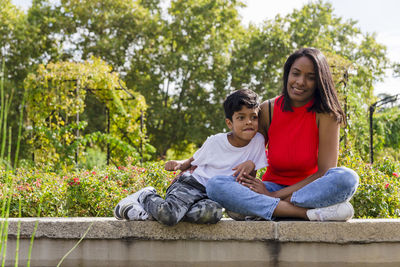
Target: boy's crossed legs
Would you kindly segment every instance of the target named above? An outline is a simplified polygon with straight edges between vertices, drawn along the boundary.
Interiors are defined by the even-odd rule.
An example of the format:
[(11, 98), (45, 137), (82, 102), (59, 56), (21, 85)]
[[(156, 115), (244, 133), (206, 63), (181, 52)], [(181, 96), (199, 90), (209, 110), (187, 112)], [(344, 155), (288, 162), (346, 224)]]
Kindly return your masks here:
[(195, 178), (189, 174), (183, 174), (167, 189), (165, 200), (157, 194), (149, 194), (139, 199), (139, 201), (147, 212), (155, 219), (160, 222), (167, 225), (175, 225), (181, 220), (198, 223), (216, 223), (222, 218), (222, 207), (217, 203), (207, 198), (206, 190), (204, 186), (197, 182)]
[[(118, 219), (137, 219), (143, 218), (136, 214), (141, 212), (139, 210), (142, 206), (146, 212), (159, 222), (171, 226), (177, 224), (180, 220), (197, 223), (216, 223), (222, 218), (222, 207), (217, 203), (208, 198), (204, 186), (197, 182), (197, 180), (189, 174), (182, 174), (167, 190), (165, 200), (157, 194), (154, 188), (149, 187), (145, 188), (119, 202), (115, 210), (115, 217)], [(120, 212), (121, 205), (125, 205)], [(129, 209), (131, 209), (127, 212), (123, 212)], [(145, 215), (144, 219), (148, 219)]]

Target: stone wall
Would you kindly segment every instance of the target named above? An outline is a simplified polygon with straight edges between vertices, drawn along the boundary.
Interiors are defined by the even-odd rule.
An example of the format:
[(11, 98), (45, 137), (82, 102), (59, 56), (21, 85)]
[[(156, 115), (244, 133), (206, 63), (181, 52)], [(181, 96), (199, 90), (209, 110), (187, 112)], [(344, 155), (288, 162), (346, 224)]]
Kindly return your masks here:
[[(214, 225), (199, 225), (187, 223), (181, 223), (173, 227), (164, 226), (154, 221), (136, 222), (118, 221), (112, 218), (24, 218), (22, 219), (9, 219), (6, 266), (14, 266), (15, 259), (17, 225), (21, 222), (19, 266), (26, 266), (30, 240), (36, 221), (38, 224), (31, 259), (31, 266), (56, 266), (66, 254), (61, 266), (176, 266), (243, 266), (247, 267), (258, 266), (379, 266), (400, 266), (400, 220), (391, 219), (387, 220), (351, 220), (347, 222), (321, 222), (287, 221), (274, 222), (262, 221), (239, 222), (230, 220), (224, 220)], [(78, 242), (88, 229), (87, 235), (71, 253), (67, 254)]]

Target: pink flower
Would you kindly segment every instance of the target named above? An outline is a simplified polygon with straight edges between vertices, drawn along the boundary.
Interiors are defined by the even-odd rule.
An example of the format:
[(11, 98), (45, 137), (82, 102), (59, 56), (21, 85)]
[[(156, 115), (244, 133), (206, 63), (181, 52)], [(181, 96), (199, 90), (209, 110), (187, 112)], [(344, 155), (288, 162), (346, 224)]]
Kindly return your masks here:
[(96, 175), (96, 172), (94, 171), (93, 170), (92, 175)]
[(385, 186), (385, 190), (386, 189), (389, 187), (389, 183), (388, 182)]
[(119, 171), (122, 167), (120, 166), (118, 166)]
[(104, 179), (108, 179), (108, 176), (105, 176)]
[(40, 187), (41, 185), (41, 181), (42, 180), (38, 179), (34, 182), (33, 183), (36, 187)]
[(124, 189), (123, 188), (122, 192), (127, 193), (128, 193), (128, 190)]
[(399, 174), (395, 172), (393, 172), (393, 174), (395, 177), (399, 177)]

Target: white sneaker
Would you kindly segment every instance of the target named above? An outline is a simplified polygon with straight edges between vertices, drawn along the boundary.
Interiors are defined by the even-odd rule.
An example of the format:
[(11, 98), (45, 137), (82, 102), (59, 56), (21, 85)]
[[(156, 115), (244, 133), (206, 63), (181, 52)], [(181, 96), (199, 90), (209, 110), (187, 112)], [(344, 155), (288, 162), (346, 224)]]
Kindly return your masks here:
[[(145, 220), (144, 218), (147, 216), (146, 220), (149, 216), (147, 213), (139, 203), (139, 197), (143, 194), (147, 195), (150, 193), (156, 193), (156, 190), (152, 187), (146, 187), (123, 199), (118, 203), (114, 209), (114, 217), (119, 220), (124, 220), (122, 219), (131, 220)], [(131, 218), (135, 218), (134, 219), (130, 219), (128, 213), (129, 213)], [(146, 215), (143, 214), (145, 213)]]
[(352, 218), (354, 214), (354, 210), (351, 204), (347, 201), (341, 203), (326, 207), (321, 208), (311, 209), (307, 211), (307, 215), (310, 221), (346, 221)]

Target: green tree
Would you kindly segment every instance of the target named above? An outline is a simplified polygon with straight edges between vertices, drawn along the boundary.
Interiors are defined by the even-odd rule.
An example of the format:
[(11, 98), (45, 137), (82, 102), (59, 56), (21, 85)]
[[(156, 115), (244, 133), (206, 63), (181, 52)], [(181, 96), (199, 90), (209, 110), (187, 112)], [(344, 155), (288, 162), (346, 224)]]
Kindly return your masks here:
[(342, 135), (346, 143), (351, 142), (356, 150), (365, 158), (368, 152), (368, 126), (367, 107), (376, 100), (373, 94), (374, 84), (382, 79), (385, 71), (389, 66), (389, 60), (386, 55), (386, 47), (378, 43), (375, 38), (375, 34), (362, 33), (354, 20), (345, 20), (335, 15), (331, 4), (320, 1), (310, 3), (284, 17), (276, 16), (274, 20), (268, 20), (260, 27), (250, 25), (241, 38), (236, 39), (229, 70), (233, 88), (238, 89), (244, 85), (255, 90), (265, 98), (279, 94), (282, 87), (281, 76), (284, 62), (289, 54), (301, 47), (315, 47), (321, 50), (328, 58), (338, 91), (348, 119), (348, 126), (342, 130)]
[(237, 7), (241, 5), (239, 1), (218, 0), (198, 0), (180, 1), (172, 1), (166, 16), (160, 16), (159, 28), (155, 31), (154, 38), (148, 40), (133, 57), (131, 63), (131, 68), (127, 75), (127, 84), (133, 86), (144, 95), (150, 107), (148, 114), (148, 129), (151, 141), (157, 148), (160, 155), (164, 155), (169, 148), (183, 149), (187, 144), (185, 140), (199, 144), (209, 135), (223, 129), (223, 114), (221, 106), (223, 100), (229, 90), (226, 85), (228, 78), (227, 68), (229, 64), (231, 43), (236, 33), (241, 31), (238, 18)]
[(232, 50), (232, 54), (228, 70), (231, 80), (230, 84), (233, 88), (238, 89), (245, 87), (253, 90), (260, 94), (264, 99), (272, 97), (279, 93), (282, 85), (281, 77), (282, 73), (282, 69), (286, 56), (292, 52), (292, 48), (289, 41), (290, 35), (282, 26), (283, 20), (279, 15), (274, 21), (270, 20), (266, 21), (261, 27), (251, 25), (239, 35), (235, 38)]
[(400, 110), (399, 106), (392, 105), (392, 107), (385, 107), (377, 111), (374, 116), (374, 153), (376, 153), (377, 159), (387, 157), (392, 160), (399, 161), (400, 159)]
[[(380, 80), (389, 64), (384, 46), (376, 42), (374, 34), (362, 33), (354, 20), (344, 20), (335, 14), (331, 4), (321, 1), (308, 4), (286, 16), (277, 16), (271, 20), (267, 20), (260, 26), (252, 25), (245, 27), (241, 26), (237, 10), (244, 4), (238, 0), (173, 0), (167, 4), (158, 0), (135, 1), (127, 0), (95, 0), (89, 1), (63, 0), (59, 2), (44, 0), (35, 0), (26, 15), (11, 5), (9, 1), (1, 0), (1, 17), (2, 42), (7, 49), (6, 62), (9, 82), (19, 83), (41, 63), (70, 60), (77, 61), (87, 60), (92, 56), (99, 57), (119, 72), (129, 87), (141, 93), (149, 106), (146, 122), (150, 141), (157, 149), (159, 155), (164, 155), (170, 147), (181, 150), (191, 143), (200, 145), (208, 135), (225, 130), (221, 105), (223, 100), (230, 91), (244, 87), (251, 88), (260, 94), (263, 99), (280, 93), (282, 85), (281, 77), (283, 65), (288, 55), (298, 48), (305, 46), (317, 47), (328, 57), (349, 122), (342, 135), (364, 156), (367, 152), (367, 112), (365, 107), (374, 102), (373, 89), (375, 82)], [(14, 103), (16, 111), (20, 101)], [(94, 114), (86, 113), (90, 118)]]
[(149, 10), (141, 6), (140, 1), (120, 0), (114, 0), (102, 1), (98, 0), (92, 1), (62, 0), (60, 4), (55, 6), (53, 13), (57, 18), (57, 26), (63, 46), (63, 58), (72, 57), (76, 60), (84, 60), (88, 59), (92, 56), (100, 57), (119, 71), (123, 71), (126, 68), (132, 53), (143, 41), (142, 39), (147, 37), (147, 28), (151, 23), (151, 15)]

